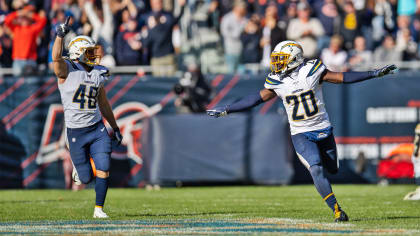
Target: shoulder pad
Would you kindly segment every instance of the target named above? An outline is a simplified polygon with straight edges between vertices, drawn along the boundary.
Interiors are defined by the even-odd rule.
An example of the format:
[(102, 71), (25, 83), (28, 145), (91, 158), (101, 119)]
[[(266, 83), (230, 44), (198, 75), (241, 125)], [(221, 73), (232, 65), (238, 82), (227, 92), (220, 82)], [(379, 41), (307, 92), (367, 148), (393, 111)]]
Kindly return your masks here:
[(277, 85), (282, 84), (280, 75), (272, 73), (270, 73), (266, 78), (265, 83), (271, 85)]
[(96, 68), (100, 73), (101, 75), (105, 76), (109, 76), (110, 74), (109, 69), (104, 66), (100, 65), (96, 65), (95, 68), (96, 66), (95, 70)]
[(70, 63), (70, 65), (74, 68), (72, 69), (78, 70), (79, 69), (75, 63), (68, 57), (63, 57), (64, 60)]
[(307, 77), (309, 77), (315, 74), (316, 71), (321, 67), (322, 63), (323, 62), (319, 59), (314, 60), (316, 59), (308, 61), (307, 65), (311, 65), (311, 69), (309, 71), (307, 75)]

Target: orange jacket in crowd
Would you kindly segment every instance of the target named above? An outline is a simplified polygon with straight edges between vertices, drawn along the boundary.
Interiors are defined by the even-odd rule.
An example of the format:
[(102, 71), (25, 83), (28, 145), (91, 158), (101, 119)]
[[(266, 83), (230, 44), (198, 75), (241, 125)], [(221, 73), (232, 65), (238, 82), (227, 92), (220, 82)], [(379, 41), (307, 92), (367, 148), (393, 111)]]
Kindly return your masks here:
[(15, 11), (6, 16), (4, 24), (12, 31), (13, 35), (13, 40), (12, 57), (15, 61), (15, 59), (21, 59), (23, 60), (28, 59), (37, 60), (37, 50), (36, 39), (38, 35), (46, 24), (47, 22), (47, 18), (43, 16), (39, 16), (38, 14), (33, 14), (32, 19), (35, 23), (25, 26), (20, 25), (14, 23), (14, 20), (18, 18), (17, 12)]

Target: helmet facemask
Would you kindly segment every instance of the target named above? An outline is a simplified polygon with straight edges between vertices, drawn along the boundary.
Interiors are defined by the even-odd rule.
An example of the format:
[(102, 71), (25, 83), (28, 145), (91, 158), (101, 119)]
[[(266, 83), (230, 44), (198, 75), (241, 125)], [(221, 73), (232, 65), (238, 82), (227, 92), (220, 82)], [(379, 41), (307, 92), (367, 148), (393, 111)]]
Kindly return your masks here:
[(277, 73), (283, 72), (286, 69), (289, 62), (289, 60), (290, 54), (280, 52), (278, 53), (273, 52), (272, 54), (271, 52), (271, 58), (270, 67), (272, 72)]
[(98, 65), (101, 57), (99, 53), (99, 46), (95, 46), (91, 47), (83, 47), (79, 49), (82, 51), (82, 54), (78, 60), (90, 66)]
[(303, 50), (301, 46), (297, 42), (293, 41), (283, 41), (276, 45), (271, 55), (270, 67), (273, 73), (284, 73), (288, 72), (302, 64), (304, 60), (303, 56)]

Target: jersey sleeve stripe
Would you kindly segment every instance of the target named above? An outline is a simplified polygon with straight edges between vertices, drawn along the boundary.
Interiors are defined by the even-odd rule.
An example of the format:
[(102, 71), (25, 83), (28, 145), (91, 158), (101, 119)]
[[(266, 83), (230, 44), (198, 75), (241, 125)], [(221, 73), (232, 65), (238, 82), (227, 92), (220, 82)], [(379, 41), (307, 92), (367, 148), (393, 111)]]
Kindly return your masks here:
[(273, 80), (268, 77), (267, 77), (265, 82), (271, 85), (277, 85), (281, 83), (279, 81)]
[(309, 73), (308, 72), (308, 76), (312, 76), (319, 68), (322, 63), (322, 61), (318, 59), (317, 60), (314, 65), (311, 69)]

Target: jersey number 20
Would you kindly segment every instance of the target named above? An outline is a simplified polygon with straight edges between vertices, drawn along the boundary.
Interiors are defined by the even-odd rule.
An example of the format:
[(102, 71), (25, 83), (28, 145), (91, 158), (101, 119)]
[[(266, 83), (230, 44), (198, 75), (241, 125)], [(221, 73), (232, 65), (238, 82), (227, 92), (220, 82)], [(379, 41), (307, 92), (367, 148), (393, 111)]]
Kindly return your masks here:
[[(286, 101), (289, 105), (292, 101), (294, 106), (293, 111), (292, 117), (294, 121), (306, 119), (304, 118), (306, 114), (306, 118), (313, 116), (318, 113), (318, 106), (317, 108), (314, 92), (311, 90), (304, 92), (299, 95), (291, 95), (286, 97)], [(298, 115), (298, 111), (301, 104), (302, 104), (305, 112), (305, 114)], [(308, 100), (310, 100), (311, 106), (308, 104)]]
[[(90, 109), (96, 109), (96, 107), (97, 99), (96, 99), (98, 92), (98, 87), (90, 86), (84, 84), (80, 84), (79, 88), (76, 91), (73, 97), (73, 102), (75, 103), (79, 103), (80, 107), (80, 109), (85, 109), (85, 105), (87, 102), (87, 108)], [(87, 89), (88, 87), (88, 93), (86, 93)]]

